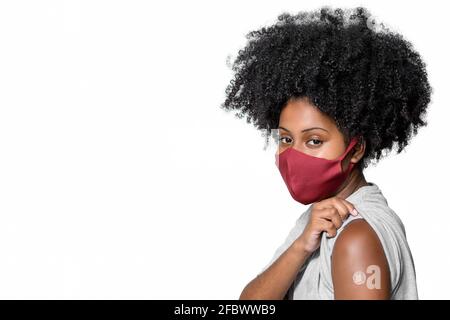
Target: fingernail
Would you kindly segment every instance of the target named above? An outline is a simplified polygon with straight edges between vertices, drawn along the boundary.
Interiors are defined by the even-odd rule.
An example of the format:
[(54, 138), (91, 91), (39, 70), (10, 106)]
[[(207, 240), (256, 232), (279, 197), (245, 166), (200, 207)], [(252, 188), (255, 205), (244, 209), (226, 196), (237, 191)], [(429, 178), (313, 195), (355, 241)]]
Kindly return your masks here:
[(354, 208), (351, 212), (352, 215), (354, 216), (358, 215), (358, 211)]

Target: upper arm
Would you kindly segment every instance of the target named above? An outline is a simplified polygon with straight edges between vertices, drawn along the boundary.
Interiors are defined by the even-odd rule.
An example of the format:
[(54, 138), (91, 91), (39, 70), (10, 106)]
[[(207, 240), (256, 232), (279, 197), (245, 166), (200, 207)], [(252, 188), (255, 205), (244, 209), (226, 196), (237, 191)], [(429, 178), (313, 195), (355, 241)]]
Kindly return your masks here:
[(377, 235), (370, 225), (364, 219), (359, 219), (351, 222), (343, 229), (337, 238), (333, 248), (332, 259), (332, 276), (334, 288), (334, 295), (335, 299), (390, 299), (390, 275), (389, 266), (381, 243)]

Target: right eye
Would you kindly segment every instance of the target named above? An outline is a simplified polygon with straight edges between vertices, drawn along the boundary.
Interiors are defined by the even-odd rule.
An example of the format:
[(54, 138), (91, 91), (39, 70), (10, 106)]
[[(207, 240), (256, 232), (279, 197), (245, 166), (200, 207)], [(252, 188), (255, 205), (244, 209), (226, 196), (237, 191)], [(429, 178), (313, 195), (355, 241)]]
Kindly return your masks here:
[(283, 137), (279, 138), (279, 141), (285, 144), (290, 144), (292, 143), (292, 139), (289, 137)]

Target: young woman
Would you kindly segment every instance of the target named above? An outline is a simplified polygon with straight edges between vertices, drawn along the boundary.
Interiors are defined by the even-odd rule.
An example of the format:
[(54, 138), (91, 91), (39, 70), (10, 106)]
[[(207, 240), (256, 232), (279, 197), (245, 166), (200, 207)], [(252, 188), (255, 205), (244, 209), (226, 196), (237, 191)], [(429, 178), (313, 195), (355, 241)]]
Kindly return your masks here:
[(233, 64), (234, 78), (226, 89), (226, 99), (222, 106), (225, 110), (235, 110), (239, 118), (245, 117), (266, 135), (268, 141), (271, 129), (275, 129), (278, 146), (275, 162), (291, 196), (301, 204), (311, 204), (299, 218), (283, 244), (278, 248), (269, 264), (242, 291), (239, 299), (418, 299), (414, 263), (402, 221), (391, 208), (377, 184), (366, 181), (363, 171), (372, 161), (376, 161), (396, 143), (400, 154), (420, 126), (428, 125), (424, 118), (432, 90), (428, 82), (425, 64), (409, 42), (401, 36), (375, 23), (365, 7), (346, 10), (324, 7), (312, 12), (301, 12), (295, 15), (282, 13), (275, 24), (249, 33), (247, 45), (240, 51)]

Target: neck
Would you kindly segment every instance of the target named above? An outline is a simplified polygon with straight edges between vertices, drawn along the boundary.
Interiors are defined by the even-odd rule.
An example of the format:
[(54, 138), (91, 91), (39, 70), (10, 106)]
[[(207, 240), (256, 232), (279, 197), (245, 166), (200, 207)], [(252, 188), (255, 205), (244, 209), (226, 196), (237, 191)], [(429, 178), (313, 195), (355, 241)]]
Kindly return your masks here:
[(368, 184), (364, 176), (364, 175), (359, 169), (355, 168), (350, 174), (347, 179), (342, 185), (340, 189), (336, 192), (335, 196), (344, 199), (351, 195), (353, 193), (358, 189), (363, 186), (368, 185)]

